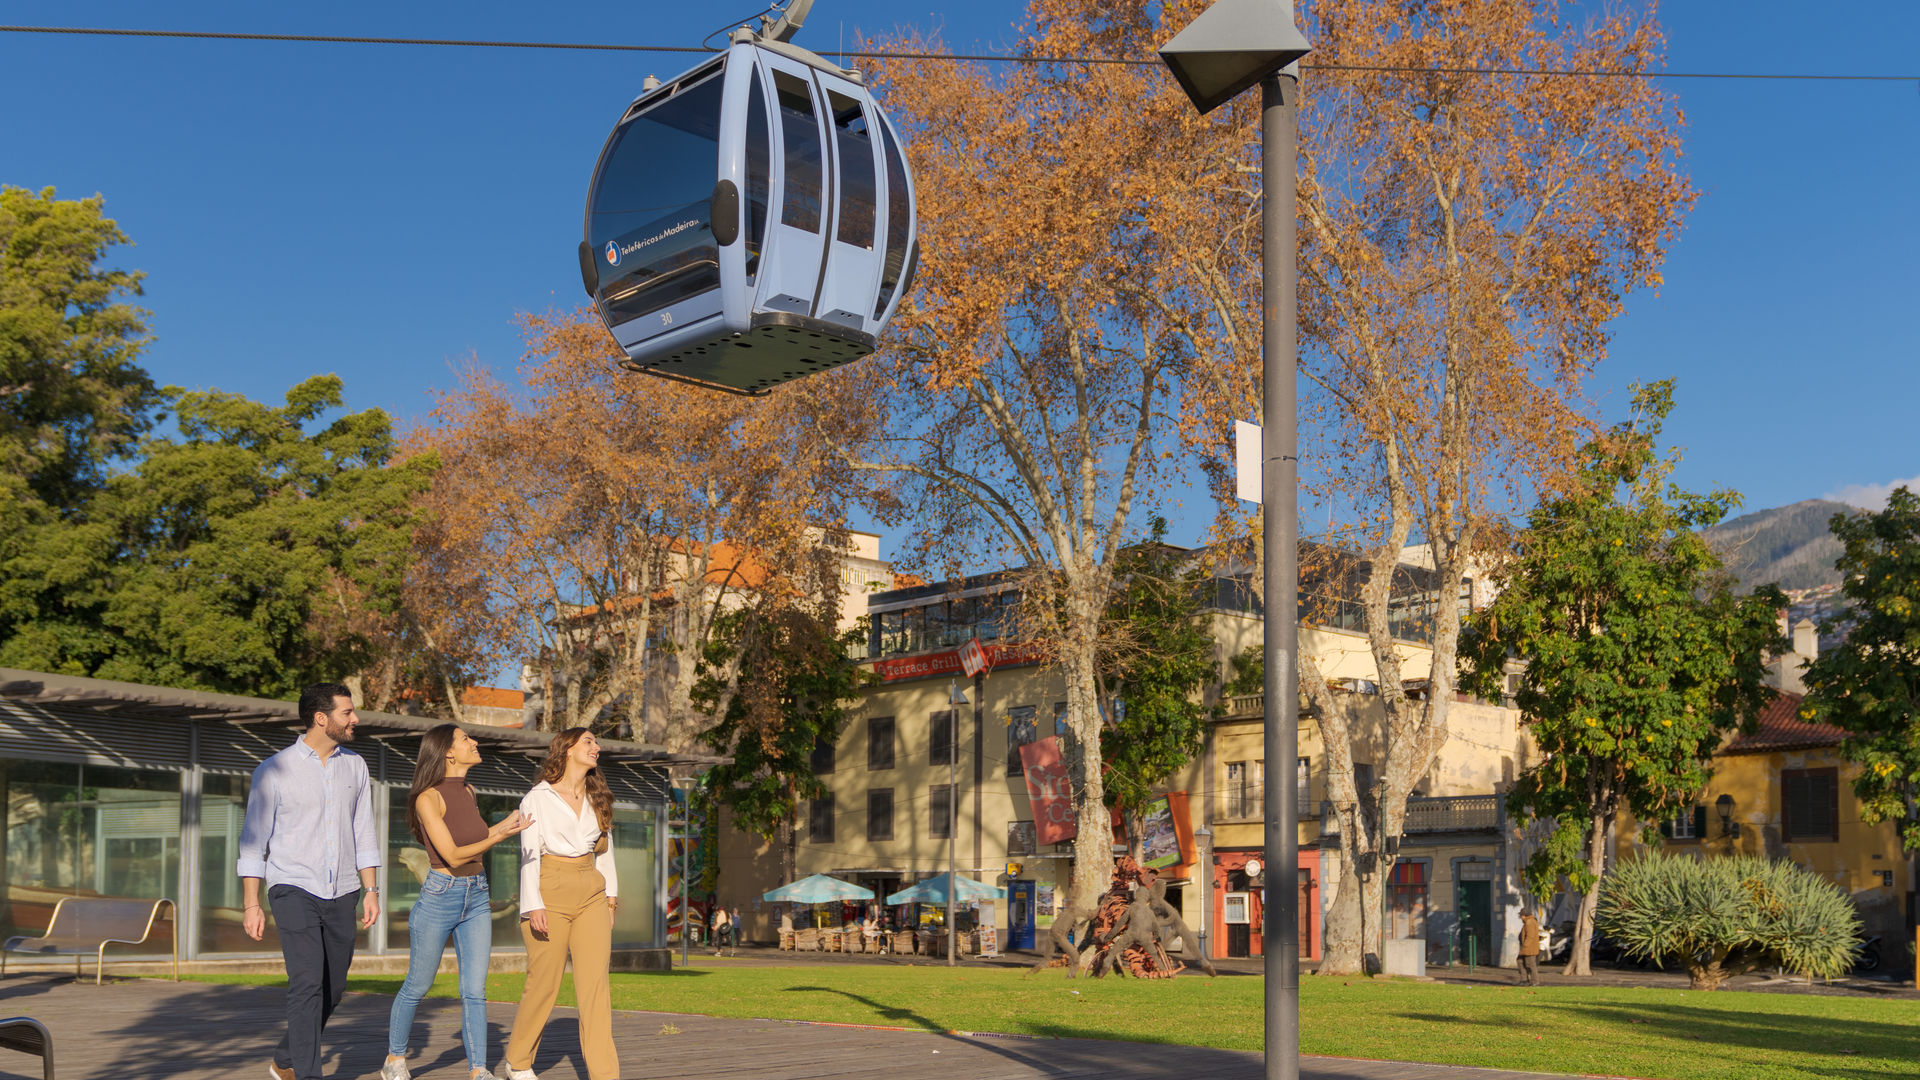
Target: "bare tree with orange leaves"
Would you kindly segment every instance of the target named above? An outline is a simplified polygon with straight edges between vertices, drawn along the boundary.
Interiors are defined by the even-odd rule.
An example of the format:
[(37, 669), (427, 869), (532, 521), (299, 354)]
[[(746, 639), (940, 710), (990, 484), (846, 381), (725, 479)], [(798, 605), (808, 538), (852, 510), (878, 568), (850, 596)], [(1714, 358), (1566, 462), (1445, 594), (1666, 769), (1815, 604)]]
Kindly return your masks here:
[[(892, 415), (888, 453), (861, 459), (863, 467), (902, 477), (903, 512), (914, 515), (926, 561), (947, 567), (1013, 565), (1027, 568), (1021, 632), (1049, 649), (1067, 684), (1067, 725), (1085, 765), (1075, 799), (1078, 833), (1067, 909), (1055, 923), (1052, 940), (1072, 955), (1066, 932), (1087, 919), (1112, 878), (1111, 837), (1102, 781), (1102, 726), (1096, 668), (1118, 554), (1143, 528), (1164, 484), (1180, 469), (1178, 428), (1198, 413), (1197, 399), (1220, 391), (1192, 380), (1216, 378), (1195, 357), (1215, 345), (1204, 329), (1210, 298), (1194, 289), (1179, 224), (1233, 208), (1231, 194), (1197, 183), (1237, 142), (1199, 122), (1170, 80), (1154, 67), (1052, 61), (1055, 57), (1147, 56), (1162, 37), (1155, 5), (1131, 0), (1096, 8), (1055, 0), (1034, 0), (1009, 52), (1033, 62), (989, 67), (941, 60), (888, 60), (873, 73), (904, 138), (916, 179), (923, 246), (916, 289), (895, 318), (894, 343), (873, 362)], [(916, 38), (890, 43), (902, 52), (938, 51), (938, 43)]]
[[(1312, 382), (1322, 467), (1329, 486), (1355, 509), (1349, 539), (1375, 569), (1362, 591), (1369, 640), (1387, 720), (1376, 791), (1358, 791), (1351, 748), (1358, 737), (1307, 656), (1300, 657), (1303, 690), (1315, 698), (1327, 752), (1329, 797), (1336, 806), (1374, 809), (1345, 819), (1321, 971), (1353, 973), (1378, 954), (1381, 929), (1373, 919), (1392, 866), (1383, 839), (1400, 835), (1408, 798), (1448, 738), (1448, 708), (1455, 694), (1461, 583), (1482, 573), (1505, 517), (1557, 480), (1591, 429), (1580, 394), (1581, 379), (1606, 355), (1610, 325), (1633, 290), (1659, 286), (1659, 266), (1696, 194), (1678, 167), (1681, 118), (1673, 99), (1652, 80), (1469, 74), (1459, 69), (1486, 68), (1637, 72), (1659, 69), (1664, 43), (1654, 18), (1617, 9), (1572, 13), (1550, 0), (1434, 4), (1410, 0), (1316, 0), (1305, 13), (1313, 64), (1349, 70), (1308, 70), (1302, 101), (1300, 178), (1303, 370)], [(1390, 572), (1405, 557), (1433, 568), (1431, 670), (1420, 685), (1402, 676), (1409, 651), (1390, 636)]]
[(442, 465), (430, 497), (433, 522), (414, 587), (420, 606), (465, 640), (480, 640), (495, 662), (536, 658), (544, 728), (596, 724), (609, 709), (617, 709), (625, 735), (688, 750), (727, 708), (737, 671), (715, 672), (720, 691), (713, 709), (695, 705), (693, 693), (717, 618), (744, 607), (790, 605), (837, 616), (846, 511), (851, 501), (869, 495), (843, 462), (843, 449), (868, 442), (876, 414), (871, 399), (845, 373), (822, 376), (757, 399), (735, 397), (625, 372), (617, 367), (618, 349), (592, 315), (525, 318), (530, 349), (519, 394), (482, 371), (467, 371), (412, 441), (439, 454)]

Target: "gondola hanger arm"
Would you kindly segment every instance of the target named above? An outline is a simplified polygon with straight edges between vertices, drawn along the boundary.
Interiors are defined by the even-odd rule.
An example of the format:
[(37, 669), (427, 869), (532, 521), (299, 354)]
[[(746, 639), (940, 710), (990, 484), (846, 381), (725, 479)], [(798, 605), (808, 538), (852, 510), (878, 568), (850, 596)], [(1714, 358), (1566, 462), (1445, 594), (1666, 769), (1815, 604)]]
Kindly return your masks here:
[(782, 42), (790, 42), (793, 37), (802, 27), (812, 5), (812, 0), (790, 0), (777, 19), (770, 18), (764, 14), (761, 18), (761, 37), (766, 40)]

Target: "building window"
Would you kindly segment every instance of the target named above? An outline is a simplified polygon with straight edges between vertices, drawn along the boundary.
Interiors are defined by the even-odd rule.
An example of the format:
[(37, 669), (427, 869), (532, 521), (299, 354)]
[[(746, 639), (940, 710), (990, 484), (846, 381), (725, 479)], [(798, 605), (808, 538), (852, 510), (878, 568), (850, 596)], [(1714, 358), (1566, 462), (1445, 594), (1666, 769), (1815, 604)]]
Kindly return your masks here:
[(1838, 793), (1837, 770), (1833, 768), (1791, 769), (1782, 771), (1783, 834), (1787, 841), (1829, 841), (1838, 839)]
[(929, 790), (929, 837), (935, 839), (946, 839), (952, 835), (953, 801), (954, 789), (952, 785), (933, 785)]
[(1015, 820), (1008, 822), (1007, 852), (1010, 857), (1019, 856), (1030, 856), (1037, 852), (1037, 835), (1035, 822), (1031, 820)]
[(886, 770), (895, 768), (895, 718), (891, 716), (870, 718), (868, 722), (869, 745), (868, 750), (868, 769), (873, 770)]
[(867, 799), (867, 840), (872, 841), (885, 841), (893, 839), (894, 798), (892, 788), (870, 789)]
[(931, 713), (929, 727), (929, 760), (931, 764), (954, 764), (954, 744), (955, 734), (954, 713), (951, 709)]
[(1385, 928), (1388, 936), (1395, 939), (1425, 937), (1428, 906), (1428, 862), (1424, 860), (1397, 862), (1391, 873), (1388, 917)]
[(1662, 835), (1673, 840), (1692, 841), (1704, 839), (1706, 835), (1706, 809), (1703, 805), (1683, 810), (1673, 818), (1661, 823)]
[(825, 797), (810, 799), (809, 804), (809, 841), (815, 843), (825, 843), (834, 841), (834, 806), (831, 794)]
[(824, 736), (817, 736), (810, 757), (810, 768), (816, 774), (831, 774), (835, 767), (835, 739)]
[(1297, 758), (1296, 785), (1297, 815), (1301, 817), (1316, 816), (1318, 812), (1318, 803), (1311, 798), (1310, 779), (1310, 759), (1306, 757)]
[(1008, 710), (1008, 742), (1007, 775), (1012, 776), (1023, 776), (1023, 764), (1019, 749), (1036, 741), (1038, 737), (1037, 724), (1037, 709), (1033, 706), (1021, 706)]

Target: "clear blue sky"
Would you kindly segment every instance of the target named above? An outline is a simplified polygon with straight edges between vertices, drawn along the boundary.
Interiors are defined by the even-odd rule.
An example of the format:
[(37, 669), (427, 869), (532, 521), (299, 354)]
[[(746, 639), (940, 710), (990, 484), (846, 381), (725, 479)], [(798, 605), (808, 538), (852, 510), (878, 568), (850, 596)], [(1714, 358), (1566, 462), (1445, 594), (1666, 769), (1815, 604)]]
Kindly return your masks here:
[[(353, 406), (381, 405), (406, 421), (425, 412), (429, 387), (448, 385), (453, 364), (471, 355), (509, 376), (520, 355), (514, 315), (582, 301), (575, 258), (586, 181), (607, 130), (649, 72), (668, 75), (691, 63), (688, 56), (0, 35), (0, 181), (75, 197), (98, 193), (137, 245), (117, 260), (145, 271), (156, 339), (147, 363), (161, 381), (273, 399), (310, 373), (340, 373)], [(1920, 475), (1920, 84), (1675, 82), (1688, 118), (1687, 155), (1702, 198), (1666, 268), (1662, 293), (1634, 297), (1593, 393), (1610, 419), (1622, 410), (1629, 381), (1675, 376), (1681, 407), (1668, 431), (1689, 453), (1680, 480), (1695, 487), (1734, 486), (1754, 509)], [(701, 4), (537, 5), (347, 2), (315, 9), (197, 1), (162, 5), (74, 0), (55, 6), (0, 2), (0, 23), (694, 45), (732, 11)], [(1671, 3), (1665, 17), (1673, 70), (1920, 73), (1920, 5), (1907, 0), (1861, 0), (1824, 9), (1769, 0), (1741, 5)], [(956, 49), (990, 49), (1020, 15), (1019, 2), (820, 0), (799, 43), (830, 52), (845, 34), (937, 26)]]

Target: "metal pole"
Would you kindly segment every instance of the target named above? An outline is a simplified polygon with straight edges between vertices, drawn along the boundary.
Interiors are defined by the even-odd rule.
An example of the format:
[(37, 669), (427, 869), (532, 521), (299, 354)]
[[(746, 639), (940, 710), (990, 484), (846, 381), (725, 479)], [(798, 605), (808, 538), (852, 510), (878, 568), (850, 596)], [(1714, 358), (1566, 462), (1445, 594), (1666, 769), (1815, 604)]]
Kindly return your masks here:
[(691, 791), (683, 789), (681, 833), (682, 852), (681, 867), (681, 968), (688, 966), (689, 933), (690, 918), (689, 895), (691, 818)]
[(1264, 750), (1268, 773), (1264, 802), (1267, 895), (1263, 931), (1265, 990), (1264, 1042), (1266, 1080), (1299, 1080), (1299, 995), (1297, 781), (1297, 521), (1296, 284), (1295, 211), (1297, 68), (1290, 68), (1262, 80), (1263, 206), (1262, 533), (1264, 572), (1265, 731)]
[(949, 842), (948, 895), (946, 909), (947, 937), (947, 966), (954, 966), (957, 936), (955, 895), (957, 891), (955, 879), (955, 851), (958, 815), (956, 766), (958, 739), (958, 710), (954, 703), (954, 681), (950, 679), (949, 710), (950, 745), (949, 750)]

